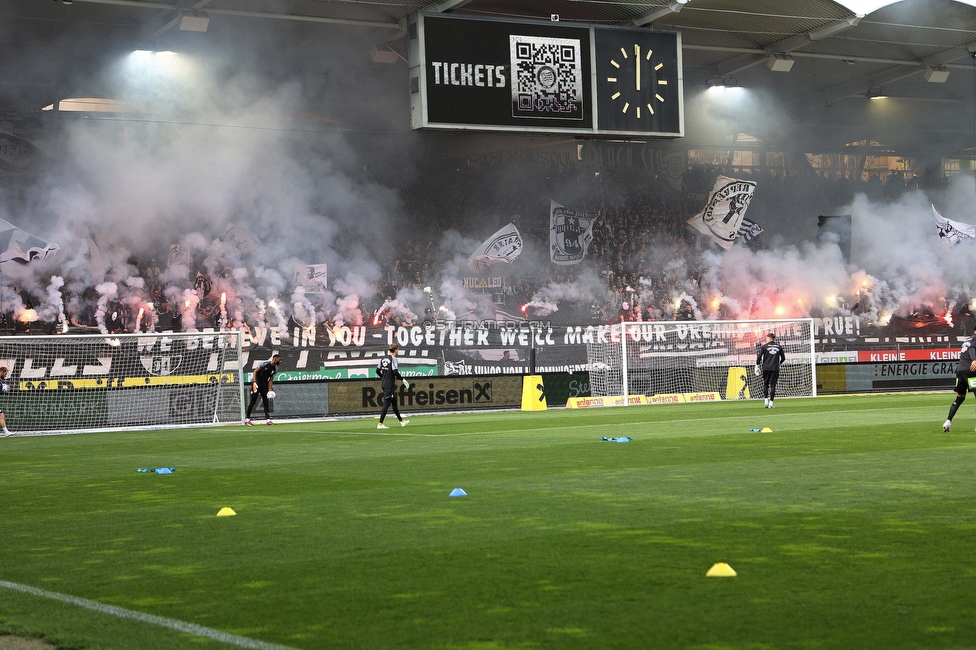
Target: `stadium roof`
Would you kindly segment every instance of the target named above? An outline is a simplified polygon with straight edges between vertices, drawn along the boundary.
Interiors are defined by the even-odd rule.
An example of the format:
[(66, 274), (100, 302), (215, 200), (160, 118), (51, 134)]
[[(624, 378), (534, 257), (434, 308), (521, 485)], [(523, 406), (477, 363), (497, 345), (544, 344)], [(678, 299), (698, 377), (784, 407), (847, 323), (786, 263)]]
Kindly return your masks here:
[[(712, 86), (736, 86), (765, 93), (788, 117), (788, 131), (805, 133), (809, 141), (801, 146), (839, 147), (851, 141), (875, 140), (903, 154), (973, 154), (976, 86), (976, 0), (629, 0), (446, 0), (433, 4), (417, 0), (182, 0), (0, 0), (0, 111), (31, 112), (87, 89), (70, 87), (80, 68), (93, 65), (108, 53), (150, 42), (166, 47), (187, 35), (179, 29), (183, 15), (207, 18), (210, 32), (256, 29), (288, 32), (291, 43), (320, 41), (341, 35), (352, 56), (366, 57), (377, 46), (405, 53), (404, 17), (419, 10), (486, 17), (549, 20), (554, 13), (562, 21), (681, 30), (682, 35), (686, 97)], [(789, 72), (773, 71), (772, 60), (793, 60)], [(36, 66), (18, 65), (21, 60), (42, 61), (48, 74), (38, 75)], [(760, 138), (776, 140), (775, 127), (768, 126)], [(869, 97), (887, 96), (883, 106)]]

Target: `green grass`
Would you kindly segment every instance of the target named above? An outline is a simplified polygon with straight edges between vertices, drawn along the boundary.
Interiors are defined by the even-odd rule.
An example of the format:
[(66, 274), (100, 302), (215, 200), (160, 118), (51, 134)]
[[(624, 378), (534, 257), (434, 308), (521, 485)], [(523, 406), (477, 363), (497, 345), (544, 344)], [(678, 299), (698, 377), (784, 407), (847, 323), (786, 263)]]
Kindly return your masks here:
[[(754, 402), (594, 410), (415, 417), (408, 428), (377, 432), (374, 420), (8, 439), (0, 441), (0, 579), (304, 649), (692, 648), (976, 648), (976, 436), (971, 403), (962, 408), (951, 435), (940, 431), (952, 394), (779, 400), (773, 412)], [(224, 644), (0, 588), (0, 631), (44, 637), (64, 648), (220, 648)], [(705, 578), (706, 569), (719, 560), (732, 564), (738, 578)], [(135, 473), (138, 467), (176, 466), (173, 476)], [(602, 436), (633, 436), (628, 444), (600, 442)], [(237, 517), (214, 517), (221, 506), (234, 507)], [(454, 486), (467, 490), (467, 498), (447, 498)], [(751, 433), (748, 428), (764, 426), (774, 433)]]

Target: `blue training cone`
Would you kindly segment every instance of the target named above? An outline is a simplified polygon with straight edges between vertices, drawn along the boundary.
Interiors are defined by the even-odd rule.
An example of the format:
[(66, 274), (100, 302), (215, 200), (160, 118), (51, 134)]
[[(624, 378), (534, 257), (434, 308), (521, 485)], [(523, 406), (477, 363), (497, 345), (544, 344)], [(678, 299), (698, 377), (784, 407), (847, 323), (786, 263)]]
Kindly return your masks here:
[(455, 488), (450, 492), (449, 497), (460, 497), (467, 496), (467, 493), (461, 488)]

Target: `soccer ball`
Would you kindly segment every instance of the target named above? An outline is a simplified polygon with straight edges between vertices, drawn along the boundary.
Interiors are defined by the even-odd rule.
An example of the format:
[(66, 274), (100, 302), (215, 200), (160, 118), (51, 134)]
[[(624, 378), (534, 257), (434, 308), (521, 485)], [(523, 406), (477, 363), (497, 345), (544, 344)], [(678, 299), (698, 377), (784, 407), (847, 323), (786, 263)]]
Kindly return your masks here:
[(276, 395), (275, 391), (272, 390), (267, 393), (267, 397), (270, 399), (275, 399)]

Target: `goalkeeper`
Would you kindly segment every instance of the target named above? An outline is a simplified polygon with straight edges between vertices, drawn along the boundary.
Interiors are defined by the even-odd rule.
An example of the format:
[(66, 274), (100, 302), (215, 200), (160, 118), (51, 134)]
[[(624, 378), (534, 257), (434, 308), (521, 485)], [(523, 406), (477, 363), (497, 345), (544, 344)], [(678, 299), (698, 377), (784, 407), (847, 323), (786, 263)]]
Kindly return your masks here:
[(956, 384), (955, 389), (956, 397), (949, 410), (947, 418), (943, 425), (943, 432), (950, 432), (952, 420), (961, 404), (965, 401), (967, 392), (974, 389), (969, 386), (970, 379), (976, 377), (976, 328), (974, 328), (972, 336), (963, 343), (956, 372)]
[[(0, 366), (0, 394), (8, 394), (10, 389), (8, 384), (5, 381), (9, 371), (6, 366)], [(0, 437), (5, 437), (11, 435), (9, 430), (7, 428), (5, 421), (5, 415), (1, 407), (0, 410), (0, 427), (2, 427), (2, 433), (0, 433)]]
[(401, 380), (406, 388), (410, 386), (409, 382), (402, 377), (398, 370), (397, 354), (399, 349), (397, 344), (393, 344), (388, 347), (389, 352), (380, 361), (375, 370), (377, 375), (381, 378), (384, 399), (377, 429), (389, 429), (383, 422), (391, 405), (401, 427), (405, 427), (410, 420), (403, 419), (398, 408), (398, 400), (396, 392), (396, 379)]
[(762, 374), (763, 379), (764, 403), (766, 408), (774, 408), (774, 401), (779, 375), (780, 366), (785, 360), (785, 353), (782, 346), (776, 342), (775, 334), (771, 332), (766, 334), (766, 342), (761, 346), (757, 355), (756, 368), (756, 375)]
[(252, 375), (251, 395), (249, 404), (247, 408), (245, 425), (252, 426), (251, 413), (260, 395), (262, 401), (267, 425), (273, 425), (269, 409), (269, 398), (273, 399), (275, 395), (272, 389), (274, 376), (281, 361), (281, 355), (275, 353), (270, 360), (261, 363)]

